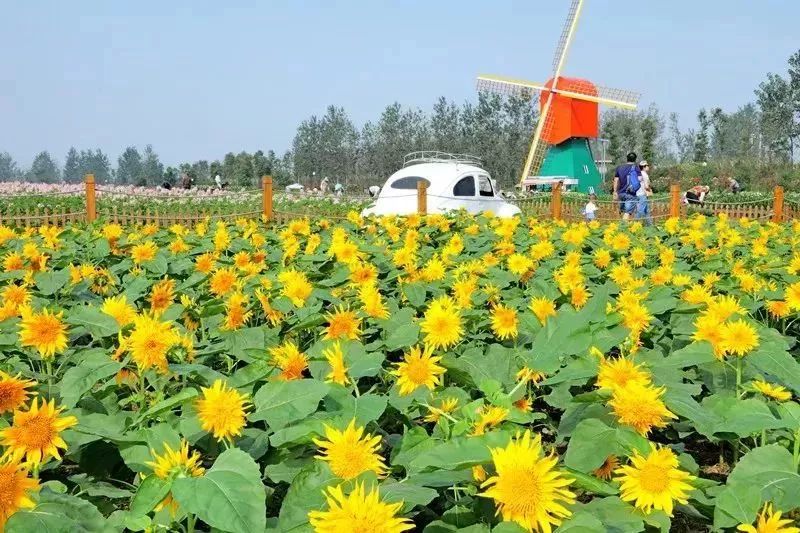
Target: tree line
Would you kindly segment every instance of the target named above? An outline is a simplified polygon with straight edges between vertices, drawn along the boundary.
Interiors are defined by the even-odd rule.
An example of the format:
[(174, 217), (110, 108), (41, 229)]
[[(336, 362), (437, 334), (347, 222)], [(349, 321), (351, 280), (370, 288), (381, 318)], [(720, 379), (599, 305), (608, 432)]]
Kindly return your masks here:
[[(505, 97), (480, 92), (476, 101), (457, 104), (440, 96), (429, 112), (392, 103), (377, 118), (357, 127), (342, 107), (330, 105), (323, 116), (313, 115), (299, 124), (290, 149), (279, 156), (274, 150), (228, 153), (220, 160), (202, 160), (164, 167), (150, 144), (141, 151), (130, 146), (118, 157), (116, 168), (101, 150), (68, 150), (63, 169), (46, 150), (36, 156), (30, 168), (22, 171), (8, 153), (0, 152), (0, 180), (58, 181), (77, 182), (88, 172), (93, 172), (98, 180), (124, 184), (149, 185), (178, 181), (184, 172), (200, 184), (210, 184), (218, 173), (227, 183), (242, 187), (256, 187), (260, 176), (271, 173), (280, 186), (295, 181), (314, 187), (325, 177), (356, 189), (381, 182), (401, 166), (404, 154), (418, 150), (437, 150), (481, 156), (486, 169), (506, 188), (516, 182), (536, 121), (536, 104), (530, 95)], [(705, 179), (715, 175), (734, 175), (746, 186), (759, 187), (779, 183), (794, 186), (800, 178), (795, 164), (800, 154), (800, 49), (789, 58), (786, 74), (769, 73), (754, 91), (755, 99), (730, 112), (717, 107), (698, 110), (696, 127), (682, 130), (677, 113), (664, 114), (656, 105), (637, 111), (604, 110), (601, 117), (601, 137), (605, 139), (605, 157), (615, 163), (623, 161), (626, 153), (632, 150), (656, 166), (657, 177), (673, 179)]]

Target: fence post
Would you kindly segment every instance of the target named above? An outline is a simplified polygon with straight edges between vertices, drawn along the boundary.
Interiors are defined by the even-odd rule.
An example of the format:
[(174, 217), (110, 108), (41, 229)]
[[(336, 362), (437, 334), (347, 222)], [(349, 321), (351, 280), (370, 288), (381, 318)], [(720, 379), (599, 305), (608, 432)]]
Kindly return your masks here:
[(273, 218), (273, 184), (271, 176), (266, 175), (262, 177), (262, 206), (263, 216), (268, 222)]
[(427, 184), (424, 180), (420, 179), (417, 183), (417, 208), (418, 214), (423, 215), (427, 215)]
[(558, 182), (552, 185), (551, 200), (551, 215), (554, 220), (560, 220), (562, 217), (562, 198), (561, 189), (562, 183)]
[(86, 213), (86, 218), (87, 222), (94, 222), (96, 219), (96, 208), (95, 185), (95, 179), (93, 174), (87, 174), (85, 177), (85, 191)]
[(778, 222), (778, 223), (783, 221), (784, 207), (784, 188), (781, 186), (776, 186), (774, 190), (773, 209), (773, 222)]
[(669, 213), (670, 217), (680, 217), (680, 188), (678, 184), (673, 183), (670, 187), (670, 202)]

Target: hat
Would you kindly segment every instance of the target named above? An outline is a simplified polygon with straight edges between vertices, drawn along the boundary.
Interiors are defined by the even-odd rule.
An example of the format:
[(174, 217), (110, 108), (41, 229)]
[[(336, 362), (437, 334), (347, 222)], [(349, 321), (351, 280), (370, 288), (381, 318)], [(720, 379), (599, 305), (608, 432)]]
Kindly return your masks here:
[(639, 164), (639, 166), (644, 167), (649, 165), (647, 161), (646, 160), (642, 160)]

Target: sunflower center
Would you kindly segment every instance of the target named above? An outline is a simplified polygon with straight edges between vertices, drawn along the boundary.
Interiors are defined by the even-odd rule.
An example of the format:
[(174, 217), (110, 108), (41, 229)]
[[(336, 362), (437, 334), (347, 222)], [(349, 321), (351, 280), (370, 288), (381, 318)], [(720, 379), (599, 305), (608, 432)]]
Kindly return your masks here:
[(4, 412), (16, 408), (20, 402), (24, 399), (24, 395), (23, 388), (9, 383), (0, 383), (0, 412)]
[(19, 491), (16, 472), (9, 468), (3, 468), (0, 472), (0, 512), (15, 508), (16, 498)]
[(18, 433), (21, 437), (20, 439), (26, 447), (36, 449), (42, 449), (47, 447), (51, 444), (55, 434), (51, 420), (41, 413), (28, 419), (20, 424)]
[(431, 376), (431, 372), (428, 364), (423, 360), (416, 360), (408, 363), (406, 370), (407, 378), (416, 385), (420, 385), (426, 383)]
[(503, 501), (504, 504), (517, 512), (524, 513), (534, 512), (541, 503), (543, 495), (543, 489), (539, 473), (535, 469), (527, 468), (512, 468), (511, 470), (503, 473), (497, 483), (497, 487), (504, 496)]
[(651, 464), (647, 464), (641, 469), (640, 478), (641, 486), (646, 491), (652, 493), (663, 493), (669, 487), (669, 470), (662, 467), (662, 466)]

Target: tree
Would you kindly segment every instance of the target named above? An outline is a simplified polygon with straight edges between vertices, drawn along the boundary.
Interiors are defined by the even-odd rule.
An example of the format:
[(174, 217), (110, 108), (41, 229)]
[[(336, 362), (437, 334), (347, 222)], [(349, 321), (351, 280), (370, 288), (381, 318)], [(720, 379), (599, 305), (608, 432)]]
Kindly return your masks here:
[(111, 168), (109, 159), (99, 148), (94, 151), (88, 150), (81, 150), (78, 160), (78, 170), (79, 178), (75, 181), (82, 181), (85, 174), (93, 174), (96, 181), (101, 183), (109, 181), (111, 177)]
[(258, 150), (253, 155), (252, 160), (253, 172), (255, 177), (259, 184), (261, 177), (272, 174), (271, 163), (262, 150)]
[(13, 181), (19, 179), (21, 173), (16, 163), (8, 152), (0, 152), (0, 182), (4, 182)]
[(116, 181), (120, 184), (136, 184), (142, 174), (142, 158), (136, 147), (129, 145), (118, 159), (118, 165), (116, 175)]
[(160, 161), (157, 154), (154, 151), (152, 145), (148, 144), (145, 148), (143, 155), (140, 175), (138, 181), (139, 184), (144, 185), (157, 185), (161, 184), (163, 180), (164, 166)]
[(36, 155), (30, 168), (26, 175), (26, 180), (33, 182), (56, 182), (59, 178), (59, 171), (58, 166), (47, 151), (43, 151)]
[(694, 140), (693, 160), (696, 162), (705, 162), (708, 160), (709, 142), (709, 133), (710, 121), (707, 113), (705, 109), (701, 109), (698, 113), (697, 119), (699, 128)]
[(71, 147), (67, 154), (63, 171), (63, 178), (66, 183), (79, 183), (83, 178), (81, 171), (81, 167), (77, 150), (73, 147)]
[(761, 116), (761, 133), (766, 146), (768, 159), (789, 161), (793, 161), (795, 140), (797, 133), (792, 102), (792, 91), (790, 82), (778, 75), (769, 72), (766, 81), (761, 83), (756, 91), (757, 99)]
[(217, 159), (210, 164), (209, 169), (209, 175), (212, 181), (214, 180), (217, 175), (222, 175), (223, 171), (223, 166)]
[(676, 149), (676, 158), (678, 162), (687, 162), (692, 154), (694, 145), (695, 135), (694, 131), (690, 129), (686, 132), (682, 132), (679, 126), (679, 121), (678, 114), (673, 112), (669, 117), (670, 130), (673, 142)]
[(175, 185), (178, 181), (178, 177), (179, 173), (177, 169), (171, 166), (165, 168), (163, 175), (163, 180), (171, 185)]

